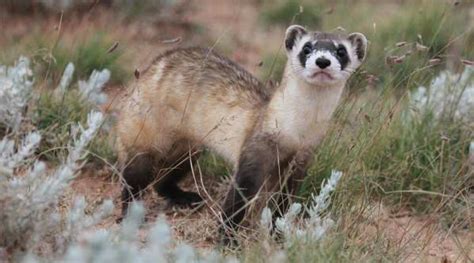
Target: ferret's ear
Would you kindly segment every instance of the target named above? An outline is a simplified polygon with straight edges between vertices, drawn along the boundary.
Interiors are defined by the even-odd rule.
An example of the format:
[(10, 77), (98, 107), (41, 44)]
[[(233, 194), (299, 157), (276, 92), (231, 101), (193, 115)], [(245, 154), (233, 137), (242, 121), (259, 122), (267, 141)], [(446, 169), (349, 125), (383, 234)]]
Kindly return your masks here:
[(297, 42), (303, 35), (307, 34), (307, 30), (303, 27), (299, 25), (291, 25), (291, 26), (287, 28), (285, 35), (285, 46), (287, 50), (287, 51), (291, 51)]
[(354, 49), (358, 59), (362, 62), (365, 59), (367, 51), (367, 38), (361, 33), (353, 33), (348, 36), (348, 40), (349, 40)]

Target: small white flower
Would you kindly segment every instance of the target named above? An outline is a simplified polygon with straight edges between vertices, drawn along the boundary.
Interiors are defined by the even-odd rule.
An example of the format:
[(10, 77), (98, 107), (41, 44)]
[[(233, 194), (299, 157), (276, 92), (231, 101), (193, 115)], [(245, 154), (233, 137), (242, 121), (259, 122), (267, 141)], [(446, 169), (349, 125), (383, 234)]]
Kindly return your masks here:
[(74, 70), (75, 69), (74, 64), (70, 62), (71, 63), (68, 63), (65, 69), (59, 84), (56, 90), (56, 92), (59, 96), (60, 95), (64, 94), (69, 86), (73, 76)]
[(32, 132), (27, 135), (23, 140), (17, 151), (14, 151), (14, 141), (3, 138), (0, 142), (0, 166), (5, 173), (11, 173), (13, 168), (17, 167), (23, 161), (31, 156), (39, 145), (41, 139), (41, 135), (36, 132)]
[[(306, 240), (319, 240), (324, 237), (328, 230), (332, 228), (334, 224), (334, 222), (329, 215), (323, 216), (323, 214), (329, 205), (330, 203), (330, 195), (332, 191), (334, 191), (338, 183), (342, 176), (342, 172), (333, 170), (330, 177), (325, 184), (324, 181), (319, 195), (312, 195), (312, 203), (309, 208), (305, 208), (308, 210), (310, 217), (307, 219), (303, 219), (297, 220), (297, 218), (300, 214), (302, 209), (302, 205), (298, 203), (293, 203), (286, 214), (282, 217), (276, 219), (275, 225), (278, 231), (282, 233), (286, 238), (287, 243), (291, 243), (294, 238), (305, 241)], [(267, 216), (267, 207), (262, 214), (262, 218)]]
[(453, 111), (455, 117), (461, 118), (466, 118), (470, 121), (474, 121), (474, 67), (467, 66), (462, 73), (457, 74), (447, 70), (440, 72), (438, 76), (433, 79), (429, 87), (420, 86), (411, 93), (410, 99), (412, 106), (421, 111), (432, 111), (438, 118), (444, 111)]
[(266, 207), (262, 210), (260, 222), (261, 226), (266, 233), (270, 233), (270, 232), (272, 228), (272, 214), (271, 210), (267, 207)]
[(95, 104), (99, 105), (105, 103), (107, 99), (106, 95), (102, 90), (105, 85), (109, 80), (111, 75), (110, 71), (107, 69), (100, 71), (93, 71), (88, 81), (79, 81), (78, 86), (79, 84), (79, 90), (83, 98)]

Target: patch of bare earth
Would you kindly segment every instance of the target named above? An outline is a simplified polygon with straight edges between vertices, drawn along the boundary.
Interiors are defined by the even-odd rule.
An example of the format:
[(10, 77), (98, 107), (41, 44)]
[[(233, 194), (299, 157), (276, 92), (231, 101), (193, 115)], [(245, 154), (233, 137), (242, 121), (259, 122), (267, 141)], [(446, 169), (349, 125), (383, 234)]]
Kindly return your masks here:
[(404, 211), (390, 212), (388, 208), (380, 204), (374, 205), (368, 207), (362, 218), (362, 222), (358, 227), (361, 232), (358, 242), (362, 243), (368, 240), (380, 239), (384, 240), (387, 246), (394, 247), (402, 262), (472, 262), (474, 259), (474, 232), (468, 229), (462, 230), (448, 230), (440, 223), (439, 216), (433, 215), (416, 216)]
[[(225, 184), (208, 178), (204, 178), (198, 175), (191, 175), (181, 183), (183, 189), (189, 191), (198, 191), (204, 200), (204, 203), (198, 207), (193, 209), (173, 207), (169, 205), (167, 201), (160, 197), (151, 189), (147, 189), (143, 195), (143, 201), (147, 210), (144, 229), (148, 229), (147, 224), (152, 223), (161, 215), (164, 215), (172, 227), (176, 238), (180, 240), (185, 240), (192, 243), (197, 247), (206, 248), (214, 247), (216, 243), (219, 202), (215, 200), (221, 200), (223, 192), (225, 193)], [(115, 220), (121, 215), (121, 206), (120, 195), (122, 187), (117, 177), (113, 177), (108, 169), (96, 171), (87, 169), (79, 176), (75, 179), (66, 195), (64, 205), (68, 207), (75, 198), (82, 196), (86, 198), (88, 205), (85, 212), (92, 212), (106, 200), (110, 199), (114, 200), (115, 208), (113, 215), (101, 223), (100, 227), (113, 228), (117, 227)]]
[[(443, 227), (436, 216), (414, 216), (407, 213), (392, 213), (382, 205), (375, 205), (368, 208), (358, 226), (362, 234), (358, 238), (356, 242), (362, 244), (368, 240), (383, 238), (388, 246), (395, 248), (403, 262), (468, 262), (474, 259), (474, 232), (467, 230), (450, 231)], [(159, 215), (164, 215), (172, 228), (176, 239), (185, 241), (201, 248), (214, 248), (217, 243), (217, 236), (219, 205), (226, 191), (226, 184), (215, 179), (193, 174), (181, 184), (185, 190), (198, 191), (204, 199), (204, 204), (197, 209), (183, 209), (169, 206), (165, 200), (156, 195), (155, 191), (149, 190), (144, 194), (144, 203), (147, 210), (146, 223), (140, 235), (145, 235), (147, 224), (154, 222)], [(108, 198), (114, 200), (116, 207), (113, 216), (103, 222), (99, 227), (118, 228), (115, 219), (120, 216), (121, 209), (120, 196), (121, 184), (110, 175), (108, 170), (101, 170), (97, 171), (86, 171), (73, 182), (68, 199), (72, 201), (74, 197), (84, 196), (90, 205), (88, 209), (92, 211)]]

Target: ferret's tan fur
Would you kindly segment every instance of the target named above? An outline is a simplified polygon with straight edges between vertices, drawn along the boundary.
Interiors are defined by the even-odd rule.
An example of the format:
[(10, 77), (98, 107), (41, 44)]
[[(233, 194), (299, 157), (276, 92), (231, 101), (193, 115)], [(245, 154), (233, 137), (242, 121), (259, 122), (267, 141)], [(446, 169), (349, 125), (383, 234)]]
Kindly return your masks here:
[[(270, 181), (274, 184), (283, 181), (279, 176), (292, 160), (296, 162), (296, 181), (304, 176), (314, 148), (324, 137), (332, 114), (336, 108), (347, 79), (360, 64), (365, 56), (366, 40), (362, 34), (338, 35), (307, 31), (299, 26), (292, 26), (287, 30), (285, 42), (288, 59), (281, 85), (274, 89), (265, 86), (249, 73), (228, 59), (208, 49), (194, 48), (176, 49), (159, 56), (142, 75), (123, 102), (117, 124), (119, 160), (125, 166), (124, 179), (130, 185), (131, 195), (125, 187), (122, 198), (125, 202), (142, 190), (164, 166), (173, 164), (199, 149), (208, 148), (223, 157), (233, 166), (235, 183), (224, 201), (224, 218), (230, 227), (242, 220), (241, 208), (265, 186), (265, 181)], [(176, 184), (191, 167), (185, 165), (178, 169), (171, 169), (157, 191), (170, 199), (185, 203), (180, 196), (184, 196), (188, 199), (199, 200), (198, 194), (181, 191)], [(321, 49), (302, 54), (308, 44)], [(340, 48), (347, 49), (347, 58), (340, 54)], [(320, 70), (334, 76), (326, 79)], [(288, 185), (295, 185), (295, 180), (290, 180)], [(320, 64), (323, 59), (330, 66)]]
[(167, 158), (173, 158), (188, 151), (190, 146), (197, 147), (206, 146), (225, 158), (229, 162), (233, 164), (237, 163), (241, 147), (245, 139), (252, 130), (263, 109), (270, 99), (270, 91), (255, 78), (237, 65), (209, 50), (198, 48), (174, 50), (163, 55), (144, 73), (136, 87), (125, 101), (119, 118), (117, 127), (119, 142), (119, 154), (121, 160), (127, 160), (134, 154), (150, 151)]

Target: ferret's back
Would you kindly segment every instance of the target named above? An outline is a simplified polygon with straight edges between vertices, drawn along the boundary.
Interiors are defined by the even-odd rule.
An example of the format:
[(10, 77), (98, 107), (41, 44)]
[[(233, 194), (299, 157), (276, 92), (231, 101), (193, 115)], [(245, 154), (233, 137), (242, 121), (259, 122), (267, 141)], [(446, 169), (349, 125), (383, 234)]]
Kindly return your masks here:
[(169, 152), (177, 141), (184, 140), (196, 145), (205, 145), (233, 163), (237, 160), (241, 146), (248, 134), (253, 129), (254, 124), (270, 98), (272, 90), (266, 87), (258, 80), (242, 68), (230, 60), (207, 49), (199, 48), (187, 48), (169, 51), (157, 57), (136, 83), (135, 87), (131, 87), (131, 94), (127, 96), (118, 121), (119, 140), (124, 152), (134, 152), (145, 151), (150, 148), (163, 153)]
[[(237, 104), (233, 99), (239, 99), (242, 104), (258, 106), (269, 101), (272, 90), (266, 87), (255, 77), (240, 66), (229, 59), (207, 48), (193, 47), (195, 48), (181, 48), (168, 51), (159, 56), (155, 59), (150, 67), (145, 73), (160, 82), (169, 83), (179, 81), (181, 85), (174, 85), (178, 88), (182, 88), (186, 89), (193, 88), (197, 92), (220, 98), (226, 101), (230, 100)], [(160, 85), (157, 88), (164, 86)]]

